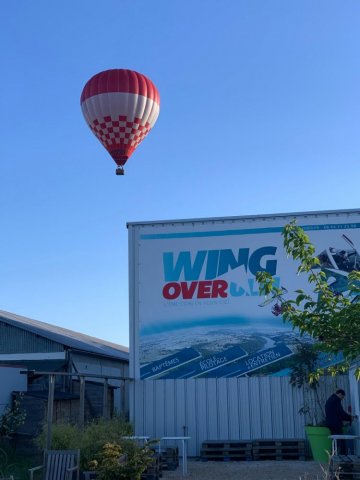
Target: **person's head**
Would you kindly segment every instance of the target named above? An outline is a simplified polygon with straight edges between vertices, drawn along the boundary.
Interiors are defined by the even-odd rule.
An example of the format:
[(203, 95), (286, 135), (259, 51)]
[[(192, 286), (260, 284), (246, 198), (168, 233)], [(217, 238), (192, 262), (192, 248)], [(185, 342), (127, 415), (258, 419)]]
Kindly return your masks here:
[(343, 389), (339, 389), (335, 392), (338, 397), (342, 400), (345, 396), (345, 391)]

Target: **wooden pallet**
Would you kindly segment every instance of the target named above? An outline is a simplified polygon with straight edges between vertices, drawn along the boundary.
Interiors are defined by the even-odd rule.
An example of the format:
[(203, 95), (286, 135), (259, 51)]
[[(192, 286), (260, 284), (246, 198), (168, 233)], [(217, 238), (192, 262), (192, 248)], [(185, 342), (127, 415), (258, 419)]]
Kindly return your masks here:
[(232, 452), (212, 452), (210, 453), (206, 451), (201, 451), (201, 460), (204, 461), (225, 461), (223, 462), (230, 461), (247, 461), (252, 460), (251, 452), (248, 453), (250, 454), (240, 454)]
[(333, 479), (338, 478), (346, 480), (360, 480), (360, 456), (356, 455), (337, 455), (332, 457), (331, 456), (330, 467), (330, 478)]
[(204, 461), (210, 460), (217, 461), (243, 461), (252, 459), (252, 445), (251, 441), (228, 440), (224, 441), (207, 441), (203, 442), (201, 452), (201, 459)]
[(261, 460), (305, 460), (306, 456), (305, 454), (306, 442), (302, 439), (263, 439), (259, 440), (226, 440), (222, 441), (220, 440), (212, 441), (208, 440), (203, 442), (201, 452), (201, 459), (205, 461), (207, 460), (228, 461)]
[(268, 447), (278, 448), (295, 449), (300, 449), (304, 450), (305, 448), (305, 440), (291, 439), (280, 439), (282, 440), (274, 439), (262, 439), (260, 440), (255, 440), (252, 442), (253, 448)]
[(254, 460), (305, 460), (305, 440), (289, 439), (285, 439), (283, 440), (259, 440), (253, 441), (252, 453)]
[(178, 468), (179, 464), (179, 451), (178, 447), (171, 447), (173, 448), (169, 448), (161, 449), (161, 460), (162, 468), (164, 469), (171, 470), (175, 470)]
[(145, 472), (143, 472), (141, 476), (141, 480), (159, 480), (159, 479), (162, 475), (162, 471), (161, 456), (159, 453), (154, 451), (152, 456), (152, 460), (150, 464), (147, 468)]
[(230, 448), (247, 449), (251, 449), (252, 447), (252, 441), (250, 440), (243, 440), (245, 441), (237, 440), (207, 440), (202, 443), (202, 448)]

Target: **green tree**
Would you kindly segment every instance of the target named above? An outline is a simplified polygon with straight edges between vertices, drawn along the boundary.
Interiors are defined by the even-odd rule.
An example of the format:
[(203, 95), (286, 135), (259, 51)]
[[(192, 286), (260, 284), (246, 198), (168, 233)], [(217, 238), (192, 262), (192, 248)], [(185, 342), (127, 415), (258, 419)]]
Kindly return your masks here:
[[(315, 253), (315, 248), (305, 231), (293, 221), (285, 226), (282, 233), (285, 250), (288, 256), (299, 263), (297, 273), (306, 275), (310, 286), (309, 293), (301, 289), (294, 291), (295, 296), (292, 300), (284, 298), (284, 289), (275, 286), (273, 277), (268, 272), (258, 272), (256, 278), (260, 286), (260, 293), (264, 295), (273, 295), (275, 304), (272, 311), (276, 315), (281, 314), (284, 321), (290, 322), (294, 328), (298, 328), (301, 334), (309, 334), (316, 340), (318, 350), (324, 352), (336, 355), (342, 353), (344, 357), (344, 362), (336, 367), (329, 368), (331, 374), (346, 370), (352, 362), (360, 356), (360, 293), (360, 271), (354, 270), (348, 274), (346, 288), (341, 292), (337, 291), (328, 283), (326, 273), (320, 269), (320, 262)], [(320, 369), (312, 374), (312, 379), (317, 378), (324, 372)], [(360, 366), (355, 373), (357, 380), (360, 380)]]

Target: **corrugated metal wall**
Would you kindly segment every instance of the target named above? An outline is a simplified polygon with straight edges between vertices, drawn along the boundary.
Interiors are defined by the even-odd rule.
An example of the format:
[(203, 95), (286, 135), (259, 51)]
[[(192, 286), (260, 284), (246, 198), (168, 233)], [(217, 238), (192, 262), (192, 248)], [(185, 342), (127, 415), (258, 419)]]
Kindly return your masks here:
[(28, 331), (21, 329), (0, 321), (0, 353), (22, 353), (51, 352), (60, 352), (64, 350), (64, 347), (58, 343)]
[[(136, 380), (131, 384), (130, 413), (136, 435), (147, 435), (154, 439), (164, 436), (181, 436), (185, 434), (191, 437), (188, 451), (190, 456), (199, 456), (202, 442), (208, 440), (245, 439), (305, 438), (305, 417), (297, 413), (307, 400), (309, 393), (300, 388), (291, 387), (288, 377), (252, 377), (248, 378), (165, 380)], [(330, 378), (322, 381), (322, 398), (327, 398), (337, 387), (349, 390), (347, 377), (337, 377), (336, 381)]]

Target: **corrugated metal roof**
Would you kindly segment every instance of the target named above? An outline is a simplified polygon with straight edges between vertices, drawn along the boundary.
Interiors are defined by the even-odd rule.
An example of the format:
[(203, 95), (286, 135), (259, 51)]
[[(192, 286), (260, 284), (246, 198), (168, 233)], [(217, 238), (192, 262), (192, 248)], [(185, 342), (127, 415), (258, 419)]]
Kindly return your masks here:
[(41, 336), (64, 345), (69, 348), (94, 353), (100, 355), (128, 361), (129, 355), (127, 347), (110, 342), (93, 337), (64, 328), (4, 311), (0, 310), (0, 320), (8, 324)]

